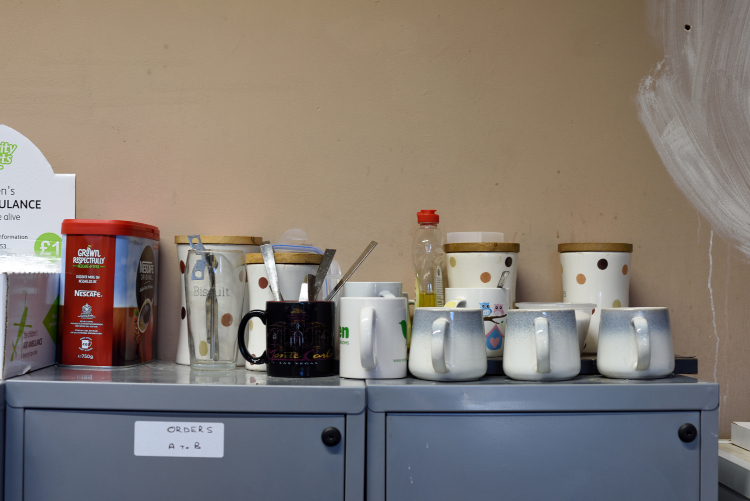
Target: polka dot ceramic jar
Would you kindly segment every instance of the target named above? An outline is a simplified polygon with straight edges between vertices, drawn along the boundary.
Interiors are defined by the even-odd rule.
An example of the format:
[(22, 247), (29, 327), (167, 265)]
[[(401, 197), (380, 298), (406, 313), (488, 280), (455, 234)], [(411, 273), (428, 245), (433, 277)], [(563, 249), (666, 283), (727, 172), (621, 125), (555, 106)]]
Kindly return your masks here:
[(617, 308), (629, 306), (629, 290), (632, 244), (616, 243), (569, 243), (558, 245), (562, 267), (563, 289), (563, 303), (595, 303), (597, 307), (592, 317), (583, 354), (596, 354), (597, 350), (601, 308)]
[[(302, 285), (308, 274), (316, 274), (323, 255), (304, 253), (274, 253), (279, 283), (279, 290), (285, 301), (298, 301)], [(250, 253), (245, 255), (245, 263), (249, 296), (249, 310), (266, 310), (266, 301), (274, 301), (269, 284), (265, 265), (261, 253)], [(249, 320), (248, 327), (249, 336), (247, 346), (250, 353), (259, 357), (266, 349), (266, 326), (256, 318)], [(246, 369), (260, 371), (266, 371), (266, 364), (259, 364), (253, 365), (246, 361)]]
[[(176, 363), (184, 365), (190, 365), (189, 345), (186, 313), (185, 280), (186, 264), (189, 248), (188, 235), (176, 235), (175, 240), (179, 262), (181, 285), (181, 297), (180, 324)], [(262, 241), (261, 237), (239, 236), (217, 236), (201, 235), (201, 241), (206, 249), (219, 252), (223, 250), (238, 250), (244, 253), (253, 252), (258, 252)], [(244, 358), (238, 356), (237, 365), (242, 366), (245, 362)], [(246, 297), (243, 312), (247, 310), (247, 299)]]
[(515, 305), (518, 256), (520, 249), (519, 243), (486, 242), (484, 243), (458, 243), (445, 245), (448, 287), (455, 288), (496, 288), (503, 272), (510, 271), (503, 288), (509, 289), (510, 304)]

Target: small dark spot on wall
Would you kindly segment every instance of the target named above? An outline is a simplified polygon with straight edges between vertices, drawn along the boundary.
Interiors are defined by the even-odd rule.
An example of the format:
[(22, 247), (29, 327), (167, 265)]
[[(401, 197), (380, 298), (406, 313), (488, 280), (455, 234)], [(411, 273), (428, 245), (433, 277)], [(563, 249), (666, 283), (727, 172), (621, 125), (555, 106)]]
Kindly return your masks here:
[(559, 170), (557, 170), (557, 174), (560, 174), (561, 171)]
[(495, 185), (496, 186), (498, 186), (500, 184), (496, 182)]
[(169, 49), (169, 45), (167, 44), (165, 44), (164, 47), (164, 49)]
[(556, 236), (559, 240), (560, 237), (560, 234), (558, 229), (556, 232)]
[(152, 74), (152, 70), (150, 69), (151, 68), (147, 69), (147, 74), (150, 75)]
[(686, 23), (684, 27), (686, 31), (690, 31), (691, 29), (691, 25)]

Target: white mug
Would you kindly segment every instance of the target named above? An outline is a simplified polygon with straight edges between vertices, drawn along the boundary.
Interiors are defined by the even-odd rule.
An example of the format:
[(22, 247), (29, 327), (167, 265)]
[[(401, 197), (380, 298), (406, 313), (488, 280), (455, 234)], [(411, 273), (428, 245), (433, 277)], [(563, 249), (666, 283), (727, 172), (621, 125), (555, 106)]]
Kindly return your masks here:
[(649, 307), (647, 308), (636, 308), (602, 309), (597, 357), (597, 368), (602, 375), (613, 378), (630, 379), (645, 379), (666, 377), (674, 371), (674, 356), (668, 308)]
[(482, 310), (465, 308), (421, 307), (415, 308), (409, 357), (409, 370), (416, 378), (439, 381), (466, 381), (479, 379), (487, 373), (487, 363)]
[[(284, 299), (288, 301), (295, 301), (299, 300), (302, 284), (308, 274), (316, 274), (322, 256), (317, 254), (291, 253), (274, 253), (279, 284), (279, 290)], [(265, 310), (267, 301), (274, 300), (269, 284), (265, 265), (261, 254), (254, 253), (245, 255), (245, 263), (249, 296), (249, 310)], [(259, 356), (266, 350), (266, 326), (257, 319), (251, 319), (248, 324), (248, 338), (247, 347), (249, 352), (254, 355)], [(251, 364), (246, 361), (245, 366), (248, 370), (261, 371), (266, 371), (266, 364)]]
[(617, 308), (629, 306), (629, 295), (630, 269), (632, 253), (632, 244), (612, 243), (570, 243), (558, 245), (562, 270), (563, 303), (595, 303), (598, 307), (591, 320), (584, 350), (585, 354), (597, 354), (597, 349), (601, 308)]
[(407, 313), (407, 299), (403, 297), (342, 297), (339, 302), (340, 314), (339, 336), (340, 340), (340, 376), (345, 378), (364, 379), (386, 379), (403, 378), (407, 376), (407, 347), (406, 343)]
[(343, 287), (341, 298), (342, 297), (402, 297), (402, 282), (346, 282)]
[(520, 244), (516, 243), (490, 242), (483, 243), (461, 243), (445, 245), (448, 286), (452, 288), (496, 288), (503, 272), (510, 272), (503, 286), (509, 290), (511, 306), (515, 304), (518, 263)]
[[(180, 289), (181, 293), (181, 314), (176, 359), (176, 364), (190, 365), (190, 360), (187, 319), (185, 288), (185, 265), (190, 248), (187, 235), (176, 235), (175, 240), (179, 262), (181, 283)], [(239, 250), (245, 253), (254, 252), (259, 252), (262, 238), (258, 237), (234, 236), (213, 236), (201, 235), (201, 241), (207, 250), (219, 252), (229, 250)], [(237, 366), (245, 366), (245, 359), (238, 353)], [(242, 314), (248, 310), (248, 299), (246, 295)]]
[(516, 305), (518, 309), (575, 309), (575, 314), (580, 352), (584, 353), (585, 344), (592, 316), (595, 313), (596, 305), (592, 303), (549, 303), (521, 302)]
[(508, 288), (494, 288), (446, 288), (446, 307), (457, 307), (480, 308), (484, 317), (485, 343), (487, 358), (495, 358), (503, 355), (503, 342), (505, 334), (506, 311), (510, 309)]
[(503, 359), (503, 370), (508, 377), (519, 380), (540, 381), (547, 381), (571, 379), (579, 374), (581, 366), (577, 331), (574, 310), (549, 310), (539, 309), (537, 310), (512, 310), (508, 312), (505, 340), (506, 344)]

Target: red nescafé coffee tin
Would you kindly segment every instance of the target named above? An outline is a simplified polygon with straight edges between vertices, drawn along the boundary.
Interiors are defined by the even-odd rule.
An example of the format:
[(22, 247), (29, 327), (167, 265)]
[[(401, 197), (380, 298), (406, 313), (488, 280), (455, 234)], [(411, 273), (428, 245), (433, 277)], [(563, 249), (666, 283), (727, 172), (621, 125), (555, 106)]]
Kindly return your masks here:
[(63, 271), (61, 277), (60, 331), (61, 335), (61, 363), (65, 365), (105, 367), (127, 366), (151, 361), (155, 357), (157, 280), (159, 240), (159, 229), (153, 226), (130, 221), (65, 219), (62, 224), (63, 244)]

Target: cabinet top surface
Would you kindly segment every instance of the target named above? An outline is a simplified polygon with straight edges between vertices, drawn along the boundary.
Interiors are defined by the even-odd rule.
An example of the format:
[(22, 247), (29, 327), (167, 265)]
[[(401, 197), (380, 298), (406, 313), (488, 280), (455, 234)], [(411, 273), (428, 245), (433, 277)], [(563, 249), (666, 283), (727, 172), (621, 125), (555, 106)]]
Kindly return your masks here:
[(88, 369), (53, 366), (6, 381), (6, 401), (11, 407), (34, 408), (74, 408), (83, 409), (224, 412), (359, 413), (365, 408), (365, 385), (363, 381), (342, 379), (336, 376), (319, 378), (284, 378), (268, 377), (265, 372), (248, 371), (244, 368), (228, 371), (199, 371), (169, 362), (157, 361), (127, 368), (107, 369)]
[(704, 382), (687, 376), (675, 376), (652, 380), (622, 380), (605, 378), (600, 376), (579, 376), (569, 381), (545, 382), (515, 381), (504, 376), (486, 376), (476, 381), (460, 382), (438, 382), (409, 378), (397, 380), (366, 380), (368, 408), (376, 412), (538, 412), (700, 410), (712, 410), (717, 408), (719, 396), (718, 384)]

